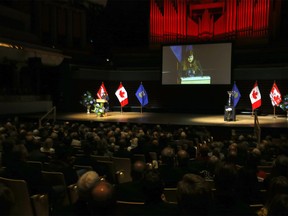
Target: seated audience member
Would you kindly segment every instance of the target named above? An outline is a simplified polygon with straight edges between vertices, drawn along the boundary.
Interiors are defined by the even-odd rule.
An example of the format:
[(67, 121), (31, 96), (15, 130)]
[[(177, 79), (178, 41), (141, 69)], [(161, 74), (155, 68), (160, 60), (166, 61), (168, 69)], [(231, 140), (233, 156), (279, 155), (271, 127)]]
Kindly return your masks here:
[(77, 182), (77, 188), (78, 194), (80, 199), (85, 200), (89, 200), (91, 197), (91, 191), (96, 184), (97, 183), (101, 180), (100, 177), (97, 172), (93, 171), (88, 171), (82, 175)]
[(62, 172), (64, 175), (65, 181), (67, 186), (76, 183), (78, 180), (78, 176), (76, 171), (73, 167), (72, 154), (72, 149), (66, 146), (59, 146), (57, 149), (56, 147), (55, 156), (50, 162), (47, 168), (47, 171)]
[(15, 202), (15, 198), (13, 193), (9, 187), (8, 187), (4, 184), (0, 183), (0, 215), (7, 216), (11, 215), (11, 211)]
[(209, 152), (210, 150), (207, 144), (199, 144), (197, 148), (197, 155), (195, 159), (196, 160), (191, 160), (189, 161), (189, 165), (193, 170), (194, 173), (200, 175), (203, 171), (207, 170), (207, 165), (210, 157), (209, 156)]
[(242, 198), (248, 203), (261, 203), (265, 200), (262, 200), (260, 193), (260, 185), (258, 181), (257, 175), (258, 171), (258, 166), (259, 160), (256, 155), (251, 152), (249, 152), (246, 159), (246, 162), (239, 168), (238, 173), (239, 179), (238, 190)]
[(183, 176), (182, 180), (178, 182), (177, 189), (177, 197), (178, 205), (180, 209), (181, 213), (181, 215), (209, 215), (211, 210), (212, 204), (212, 190), (201, 176), (193, 174), (187, 174)]
[(286, 177), (282, 176), (278, 176), (271, 179), (268, 189), (266, 193), (266, 201), (265, 199), (264, 207), (262, 208), (257, 212), (258, 216), (267, 216), (267, 214), (269, 207), (273, 201), (276, 196), (283, 194), (288, 195), (288, 180)]
[(142, 161), (136, 161), (132, 164), (131, 175), (132, 181), (128, 182), (120, 183), (117, 187), (117, 200), (135, 202), (144, 202), (143, 187), (143, 179), (144, 173), (146, 169), (146, 164)]
[(224, 163), (220, 163), (215, 170), (215, 175), (214, 179), (216, 191), (214, 193), (213, 206), (213, 214), (218, 215), (252, 215), (252, 213), (248, 203), (241, 199), (239, 192), (237, 191), (238, 177), (238, 170), (234, 164)]
[(50, 137), (48, 137), (48, 139), (47, 137), (43, 143), (43, 145), (44, 146), (40, 147), (40, 151), (43, 153), (48, 154), (46, 155), (52, 157), (55, 152), (55, 149), (53, 147), (54, 142), (52, 138)]
[[(97, 172), (98, 174), (102, 176), (106, 173), (103, 167), (98, 163), (97, 159), (96, 159), (92, 157), (91, 156), (93, 152), (93, 148), (89, 142), (85, 140), (82, 140), (81, 143), (82, 149), (84, 154), (83, 156), (79, 156), (75, 157), (74, 164), (77, 165), (92, 166), (93, 170)], [(81, 175), (81, 171), (80, 173), (78, 171), (78, 175), (79, 174)], [(85, 169), (84, 171), (86, 171)], [(83, 170), (82, 171), (83, 173)]]
[(52, 154), (44, 152), (43, 149), (41, 150), (43, 151), (39, 150), (43, 147), (41, 147), (41, 143), (42, 144), (40, 140), (34, 139), (32, 143), (31, 141), (29, 154), (28, 159), (28, 160), (33, 161), (39, 161), (43, 163), (49, 163), (51, 159), (52, 158), (54, 153)]
[(117, 142), (115, 143), (119, 145), (119, 149), (118, 150), (114, 152), (113, 156), (116, 157), (124, 158), (128, 158), (132, 159), (133, 155), (130, 151), (127, 150), (128, 146), (129, 146), (127, 141), (126, 138), (119, 138), (121, 139)]
[(73, 212), (71, 212), (75, 215), (90, 215), (91, 213), (89, 209), (88, 203), (91, 199), (91, 192), (94, 187), (100, 180), (100, 178), (97, 172), (93, 171), (89, 171), (85, 173), (79, 178), (79, 179), (77, 183), (77, 189), (79, 197), (77, 201), (72, 207)]
[(171, 187), (169, 188), (175, 187), (182, 176), (175, 168), (175, 153), (173, 148), (169, 147), (165, 147), (161, 152), (161, 161), (159, 165), (158, 170), (164, 183), (164, 187)]
[(272, 169), (270, 175), (269, 175), (265, 178), (263, 182), (264, 184), (264, 189), (267, 189), (269, 187), (271, 179), (278, 176), (283, 176), (288, 177), (288, 156), (284, 155), (278, 155), (273, 164)]
[(187, 151), (182, 149), (181, 149), (177, 151), (176, 159), (177, 165), (177, 170), (183, 175), (187, 173), (191, 173), (191, 169), (189, 169), (189, 165), (188, 167), (190, 157)]
[(42, 176), (41, 170), (31, 166), (27, 163), (28, 153), (27, 149), (24, 144), (16, 144), (13, 148), (11, 156), (11, 160), (9, 164), (7, 164), (6, 168), (3, 173), (3, 177), (14, 179), (26, 180), (28, 188), (30, 195), (42, 193), (47, 193), (49, 190), (48, 186), (44, 183)]
[(281, 194), (276, 196), (275, 196), (270, 205), (268, 209), (268, 216), (281, 216), (288, 215), (288, 195), (286, 194)]
[(91, 198), (89, 202), (90, 210), (91, 208), (92, 215), (102, 215), (100, 216), (107, 215), (115, 215), (116, 213), (117, 202), (116, 201), (116, 196), (114, 186), (110, 183), (106, 181), (100, 181), (100, 182), (96, 184), (93, 188), (91, 192)]
[(163, 181), (162, 181), (160, 173), (156, 170), (147, 170), (144, 175), (143, 182), (144, 200), (145, 198), (143, 209), (139, 210), (138, 214), (143, 215), (179, 215), (178, 206), (174, 204), (169, 203), (165, 201), (165, 198), (163, 193), (164, 187)]

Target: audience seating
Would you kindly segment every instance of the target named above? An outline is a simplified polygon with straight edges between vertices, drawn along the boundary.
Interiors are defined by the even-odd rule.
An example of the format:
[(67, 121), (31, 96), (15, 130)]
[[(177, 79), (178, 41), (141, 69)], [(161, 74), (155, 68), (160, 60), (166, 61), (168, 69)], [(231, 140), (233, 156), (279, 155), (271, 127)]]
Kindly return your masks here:
[(76, 171), (79, 178), (82, 174), (83, 174), (88, 171), (93, 171), (93, 167), (88, 165), (79, 165), (75, 164), (74, 166), (73, 164), (73, 167)]
[(28, 161), (26, 162), (30, 165), (28, 166), (34, 167), (34, 168), (39, 170), (42, 171), (43, 170), (43, 166), (42, 162), (38, 161)]
[(122, 183), (132, 181), (131, 174), (131, 160), (132, 159), (128, 158), (112, 157), (111, 160), (113, 161), (115, 168), (117, 172), (118, 179), (118, 183)]
[(64, 174), (60, 172), (44, 171), (42, 171), (42, 175), (44, 180), (47, 184), (48, 185), (50, 185), (52, 189), (51, 200), (50, 205), (51, 203), (53, 208), (55, 204), (57, 208), (58, 207), (65, 207), (70, 205), (70, 202), (66, 184), (64, 176)]
[(265, 172), (265, 173), (269, 175), (271, 173), (272, 169), (273, 166), (271, 165), (258, 165), (258, 169)]
[(111, 161), (111, 157), (107, 156), (92, 155), (91, 156), (91, 157), (96, 159), (98, 161)]
[(146, 163), (146, 159), (144, 154), (133, 154), (133, 161), (144, 161), (142, 162)]
[(119, 201), (118, 199), (117, 204), (117, 211), (119, 215), (137, 215), (137, 212), (139, 215), (139, 207), (140, 209), (143, 205), (144, 207), (144, 202), (135, 202), (123, 201)]
[(113, 184), (117, 183), (116, 170), (113, 162), (111, 161), (98, 161), (99, 166), (100, 166), (104, 169), (102, 170), (106, 173), (99, 173), (104, 179)]
[(251, 210), (251, 212), (255, 213), (255, 215), (257, 215), (257, 211), (259, 211), (262, 207), (263, 209), (264, 205), (260, 203), (258, 204), (250, 204), (249, 206)]
[(177, 204), (177, 188), (164, 188), (164, 191), (163, 191), (165, 198), (167, 202)]
[(209, 186), (212, 190), (217, 190), (215, 188), (215, 184), (214, 180), (211, 180), (205, 179), (205, 181)]
[(28, 190), (27, 184), (26, 181), (6, 178), (0, 177), (0, 182), (1, 182), (8, 186), (12, 191), (14, 195), (15, 199), (15, 203), (12, 209), (11, 215), (15, 216), (17, 215), (38, 216), (44, 216), (49, 215), (49, 208), (48, 195), (46, 194), (39, 194), (30, 196)]
[(71, 185), (69, 185), (68, 188), (68, 193), (70, 202), (72, 205), (76, 203), (79, 197), (77, 187), (77, 185), (75, 184)]

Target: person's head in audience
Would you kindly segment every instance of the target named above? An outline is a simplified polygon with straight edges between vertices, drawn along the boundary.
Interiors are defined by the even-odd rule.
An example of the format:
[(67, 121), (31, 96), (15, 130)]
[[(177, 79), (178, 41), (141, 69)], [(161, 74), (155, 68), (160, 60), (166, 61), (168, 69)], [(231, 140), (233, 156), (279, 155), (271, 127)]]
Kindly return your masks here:
[(198, 159), (208, 159), (209, 157), (208, 155), (210, 150), (209, 149), (209, 148), (207, 144), (201, 144), (203, 145), (199, 145), (198, 157)]
[(17, 144), (13, 147), (12, 154), (12, 159), (15, 161), (27, 161), (29, 154), (27, 149), (24, 144)]
[(266, 206), (269, 205), (276, 195), (283, 194), (288, 194), (288, 181), (287, 177), (283, 176), (275, 176), (277, 177), (273, 177), (270, 182), (269, 185), (267, 192), (266, 199)]
[(138, 160), (136, 161), (132, 164), (131, 175), (131, 177), (133, 181), (138, 181), (143, 179), (144, 173), (146, 170), (146, 166), (145, 162)]
[(225, 191), (230, 192), (234, 190), (235, 189), (238, 178), (238, 174), (237, 169), (233, 164), (223, 162), (223, 163), (218, 164), (216, 168), (215, 169), (215, 175), (214, 179), (216, 191)]
[(272, 168), (271, 173), (273, 176), (278, 176), (282, 175), (283, 176), (288, 177), (288, 156), (284, 155), (279, 155), (275, 160)]
[(6, 216), (11, 215), (11, 211), (15, 202), (15, 198), (13, 193), (11, 189), (4, 184), (2, 183), (0, 183), (0, 215)]
[(43, 143), (43, 145), (41, 149), (39, 149), (43, 152), (50, 153), (54, 153), (55, 151), (53, 147), (54, 141), (51, 137), (47, 137)]
[(94, 215), (111, 215), (115, 209), (116, 205), (116, 196), (115, 189), (113, 185), (106, 181), (99, 181), (94, 187), (91, 192), (91, 197), (90, 204), (93, 216)]
[(211, 189), (202, 177), (198, 175), (188, 173), (190, 174), (185, 174), (182, 179), (178, 182), (177, 187), (177, 202), (180, 209), (183, 215), (207, 215), (212, 205), (212, 194)]
[(156, 170), (147, 170), (144, 175), (143, 182), (143, 188), (145, 200), (145, 203), (154, 203), (161, 202), (163, 197), (164, 185), (159, 172)]
[(97, 172), (93, 171), (87, 171), (87, 172), (80, 176), (79, 180), (77, 182), (77, 188), (79, 196), (80, 199), (87, 200), (91, 197), (91, 191), (96, 184), (100, 181), (100, 178)]
[(182, 149), (178, 151), (177, 154), (177, 158), (178, 166), (181, 167), (187, 166), (189, 161), (190, 156), (189, 155), (187, 151)]
[(268, 216), (284, 216), (288, 215), (288, 195), (286, 194), (279, 194), (281, 195), (276, 195), (273, 199), (271, 203), (268, 208)]
[(173, 148), (169, 147), (165, 147), (161, 152), (161, 160), (162, 164), (165, 164), (169, 166), (174, 166), (175, 160), (175, 153)]
[(226, 163), (233, 164), (237, 164), (237, 151), (233, 150), (230, 150), (227, 154), (225, 160)]

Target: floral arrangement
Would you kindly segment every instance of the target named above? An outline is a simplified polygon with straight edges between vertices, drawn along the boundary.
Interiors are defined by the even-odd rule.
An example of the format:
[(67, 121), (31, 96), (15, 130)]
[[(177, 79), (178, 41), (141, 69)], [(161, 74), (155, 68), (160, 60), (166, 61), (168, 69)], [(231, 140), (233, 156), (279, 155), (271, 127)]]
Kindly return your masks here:
[(95, 98), (93, 98), (91, 93), (88, 91), (86, 91), (82, 96), (82, 100), (80, 101), (80, 105), (81, 104), (86, 107), (94, 105), (96, 102)]
[(98, 116), (102, 116), (100, 117), (104, 116), (104, 115), (106, 112), (104, 105), (102, 103), (98, 104), (100, 103), (96, 103), (95, 105), (94, 103), (94, 110), (91, 110), (91, 111), (96, 113), (97, 115)]
[(287, 112), (288, 112), (288, 94), (286, 94), (283, 99), (280, 105), (279, 106), (281, 109)]

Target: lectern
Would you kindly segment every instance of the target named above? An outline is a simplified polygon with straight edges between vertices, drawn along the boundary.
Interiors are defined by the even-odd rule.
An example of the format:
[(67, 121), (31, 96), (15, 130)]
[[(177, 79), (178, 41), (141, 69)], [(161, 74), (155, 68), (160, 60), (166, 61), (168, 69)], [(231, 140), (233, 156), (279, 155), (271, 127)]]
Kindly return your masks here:
[(232, 96), (234, 95), (234, 91), (227, 91), (227, 92), (229, 96), (228, 101), (228, 105), (225, 106), (224, 113), (224, 121), (234, 121), (236, 120), (235, 115), (235, 107), (233, 105)]
[(105, 99), (96, 99), (96, 102), (100, 104), (103, 104), (107, 102), (107, 100)]
[(235, 113), (235, 109), (234, 106), (225, 106), (224, 115), (224, 121), (236, 121)]
[(98, 114), (96, 115), (101, 117), (105, 116), (105, 115), (107, 111), (105, 106), (106, 105), (104, 104), (109, 102), (105, 99), (96, 99), (96, 102), (97, 104), (95, 108), (95, 113)]

